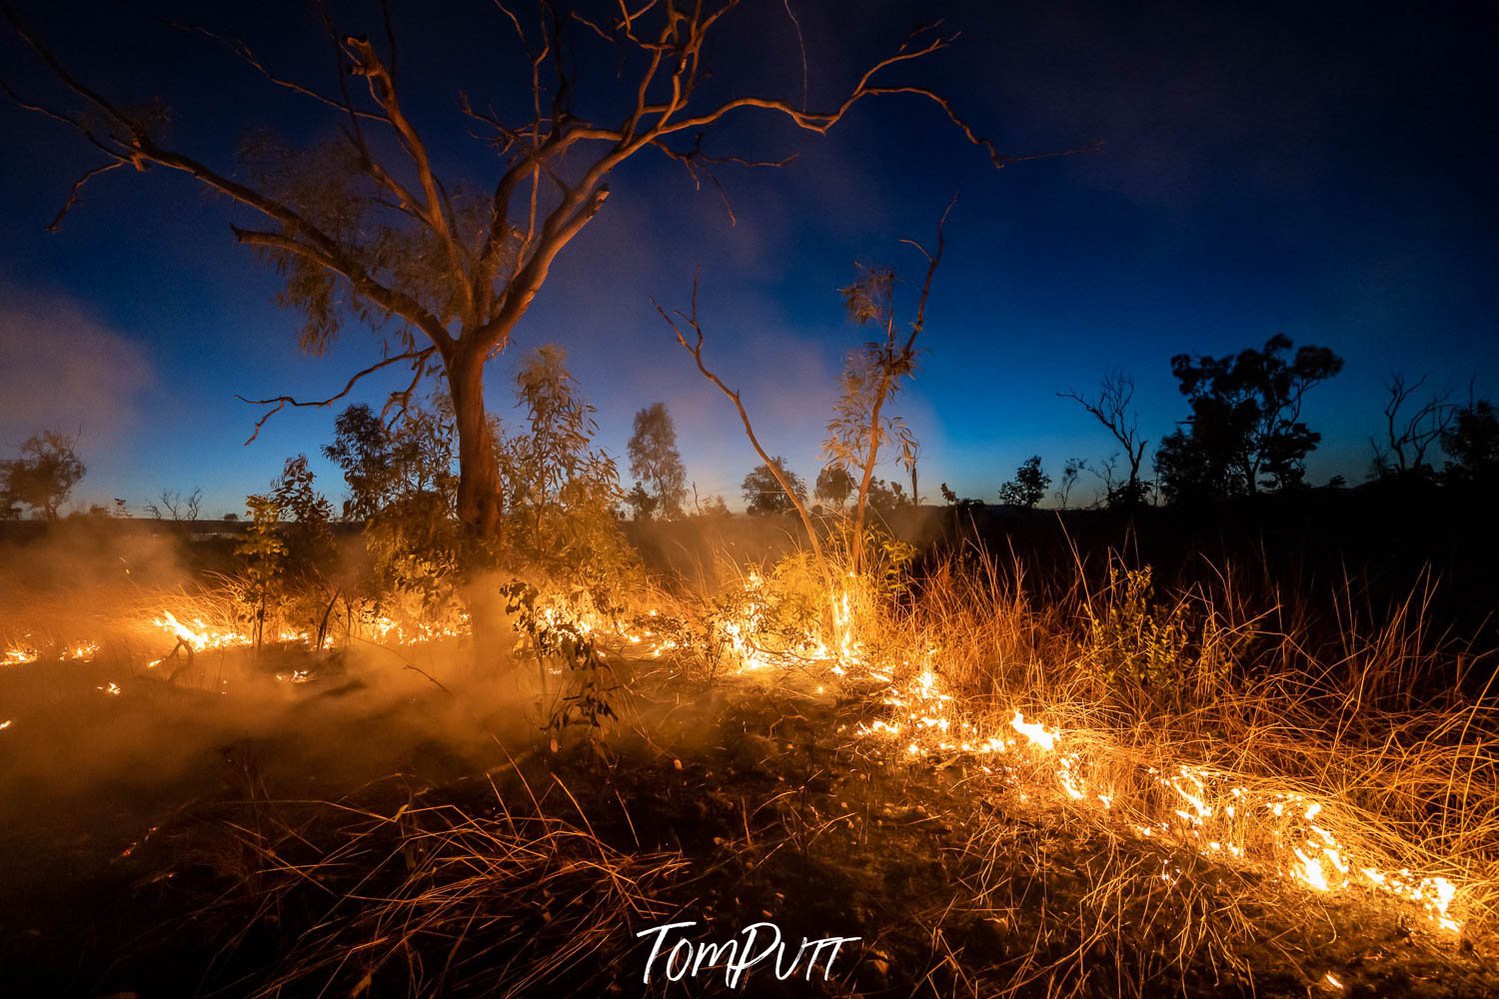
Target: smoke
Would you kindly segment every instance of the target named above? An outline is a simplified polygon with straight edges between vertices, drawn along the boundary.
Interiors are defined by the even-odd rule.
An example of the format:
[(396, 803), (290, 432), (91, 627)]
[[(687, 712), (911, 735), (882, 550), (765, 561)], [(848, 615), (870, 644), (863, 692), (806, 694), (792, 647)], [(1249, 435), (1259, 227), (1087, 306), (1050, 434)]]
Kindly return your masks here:
[(75, 302), (63, 296), (37, 293), (0, 283), (0, 443), (11, 449), (40, 428), (81, 434), (87, 451), (98, 452), (118, 442), (137, 420), (139, 395), (156, 381), (152, 366), (139, 346), (95, 318)]
[(480, 682), (472, 674), (469, 649), (453, 640), (388, 648), (355, 639), (345, 648), (319, 652), (298, 646), (201, 650), (189, 659), (170, 632), (152, 623), (168, 608), (188, 622), (199, 614), (213, 619), (228, 596), (204, 542), (190, 543), (148, 525), (81, 517), (53, 525), (39, 537), (33, 524), (18, 524), (9, 543), (0, 536), (0, 660), (11, 649), (35, 649), (36, 661), (0, 666), (0, 737), (0, 853), (32, 836), (90, 839), (79, 863), (105, 863), (186, 802), (265, 796), (280, 799), (336, 798), (370, 782), (406, 774), (416, 783), (445, 782), (498, 764), (538, 741), (537, 704), (517, 680)]

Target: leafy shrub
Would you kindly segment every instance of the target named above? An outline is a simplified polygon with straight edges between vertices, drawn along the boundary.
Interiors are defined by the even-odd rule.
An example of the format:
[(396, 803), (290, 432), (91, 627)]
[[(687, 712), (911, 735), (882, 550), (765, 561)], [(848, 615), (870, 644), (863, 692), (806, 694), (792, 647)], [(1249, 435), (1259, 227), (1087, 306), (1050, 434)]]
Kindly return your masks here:
[(1179, 702), (1190, 671), (1188, 651), (1191, 627), (1188, 617), (1188, 604), (1183, 600), (1167, 606), (1156, 601), (1150, 566), (1137, 569), (1121, 568), (1117, 563), (1110, 567), (1110, 584), (1100, 598), (1087, 604), (1088, 623), (1083, 649), (1084, 660), (1107, 685), (1119, 690), (1145, 690), (1159, 702)]
[(521, 636), (515, 650), (518, 656), (533, 656), (539, 665), (544, 703), (548, 662), (561, 663), (570, 681), (560, 696), (548, 706), (544, 729), (552, 735), (551, 749), (556, 750), (560, 733), (571, 726), (583, 726), (590, 743), (597, 746), (606, 722), (618, 719), (609, 698), (617, 688), (599, 645), (596, 631), (590, 622), (596, 614), (591, 598), (585, 591), (575, 591), (567, 597), (543, 596), (536, 586), (517, 580), (501, 587), (508, 613), (514, 616), (512, 627)]

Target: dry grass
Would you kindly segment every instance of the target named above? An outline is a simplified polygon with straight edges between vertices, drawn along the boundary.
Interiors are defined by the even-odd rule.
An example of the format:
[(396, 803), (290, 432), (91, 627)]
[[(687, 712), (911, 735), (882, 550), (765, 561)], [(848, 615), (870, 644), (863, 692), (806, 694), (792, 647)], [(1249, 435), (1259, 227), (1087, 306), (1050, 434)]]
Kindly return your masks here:
[[(593, 833), (580, 809), (530, 800), (523, 808), (496, 788), (488, 808), (412, 802), (386, 814), (340, 803), (268, 803), (226, 824), (234, 848), (214, 847), (214, 863), (232, 888), (197, 914), (202, 919), (215, 907), (224, 909), (242, 930), (265, 925), (301, 925), (310, 911), (317, 915), (293, 940), (269, 979), (254, 984), (253, 995), (360, 994), (517, 996), (533, 994), (544, 985), (561, 994), (584, 994), (609, 976), (609, 969), (633, 943), (635, 930), (664, 921), (671, 911), (655, 894), (683, 878), (685, 861), (676, 853), (616, 850)], [(551, 795), (570, 802), (570, 792), (558, 780)], [(253, 903), (252, 919), (244, 920), (247, 899)]]
[[(610, 661), (642, 655), (650, 667), (631, 671), (637, 696), (620, 714), (647, 728), (664, 715), (638, 709), (695, 663), (707, 666), (695, 680), (722, 688), (725, 678), (786, 708), (788, 725), (821, 724), (843, 767), (877, 755), (929, 774), (951, 768), (964, 773), (945, 851), (956, 893), (915, 914), (928, 933), (930, 972), (913, 986), (930, 994), (1153, 995), (1163, 990), (1253, 990), (1268, 970), (1315, 984), (1320, 932), (1385, 920), (1430, 955), (1492, 952), (1499, 892), (1499, 719), (1476, 680), (1490, 664), (1430, 632), (1427, 585), (1396, 608), (1374, 612), (1350, 583), (1324, 611), (1251, 589), (1226, 569), (1209, 582), (1175, 592), (1114, 561), (1108, 574), (1078, 570), (1064, 589), (1034, 585), (1020, 566), (968, 551), (908, 580), (878, 561), (864, 578), (843, 576), (830, 604), (804, 556), (749, 572), (722, 567), (723, 587), (704, 596), (646, 592), (614, 617), (562, 603), (619, 641)], [(224, 901), (248, 924), (300, 927), (261, 994), (525, 994), (558, 985), (586, 994), (634, 944), (634, 931), (670, 916), (669, 891), (699, 872), (682, 852), (638, 849), (599, 835), (556, 773), (537, 797), (516, 773), (482, 803), (418, 799), (386, 811), (346, 804), (255, 808), (213, 861), (236, 889)], [(740, 804), (746, 850), (813, 857), (858, 823), (837, 798), (816, 802), (806, 788), (783, 784), (767, 802)], [(166, 611), (229, 631), (236, 620), (235, 596), (223, 589), (200, 593), (143, 590), (108, 622), (84, 616), (133, 660), (167, 652), (159, 632), (141, 624)], [(896, 724), (855, 738), (806, 704)], [(53, 608), (62, 623), (44, 640), (62, 649), (70, 610)], [(775, 741), (759, 736), (741, 745), (756, 756)], [(672, 708), (707, 726), (684, 702), (678, 685)], [(750, 827), (760, 814), (777, 815), (775, 829)]]
[[(937, 733), (907, 724), (895, 741), (911, 760), (949, 762), (957, 724), (1010, 737), (1010, 748), (972, 754), (982, 771), (979, 795), (1020, 810), (1040, 808), (1101, 846), (1082, 869), (1094, 888), (1071, 903), (1061, 955), (1049, 938), (1057, 929), (1037, 928), (1033, 960), (1005, 970), (1007, 988), (1062, 994), (1099, 987), (1082, 955), (1099, 951), (1156, 954), (1162, 969), (1214, 968), (1246, 975), (1245, 947), (1270, 946), (1298, 925), (1315, 924), (1328, 905), (1395, 903), (1401, 919), (1438, 947), (1489, 946), (1499, 894), (1499, 771), (1493, 753), (1499, 720), (1481, 692), (1468, 689), (1476, 661), (1459, 648), (1432, 648), (1421, 590), (1373, 629), (1357, 623), (1353, 587), (1341, 595), (1336, 631), (1314, 642), (1305, 609), (1252, 601), (1226, 573), (1215, 586), (1133, 600), (1122, 571), (1093, 589), (1081, 571), (1070, 591), (1033, 602), (1021, 571), (987, 556), (937, 566), (906, 609), (859, 622), (880, 662), (903, 664), (892, 685), (910, 706), (915, 676), (948, 695), (896, 711), (945, 717), (954, 727)], [(998, 813), (966, 845), (982, 862), (972, 889), (980, 906), (1014, 909), (1013, 864), (996, 864), (998, 855), (1013, 849), (1011, 820)], [(1017, 710), (1057, 735), (1054, 750), (1028, 745), (1008, 723)], [(1436, 878), (1456, 886), (1448, 916), (1461, 924), (1461, 936), (1442, 926)], [(1170, 671), (1128, 670), (1157, 658), (1152, 642), (1168, 647)], [(1127, 988), (1123, 992), (1151, 994), (1148, 973)]]

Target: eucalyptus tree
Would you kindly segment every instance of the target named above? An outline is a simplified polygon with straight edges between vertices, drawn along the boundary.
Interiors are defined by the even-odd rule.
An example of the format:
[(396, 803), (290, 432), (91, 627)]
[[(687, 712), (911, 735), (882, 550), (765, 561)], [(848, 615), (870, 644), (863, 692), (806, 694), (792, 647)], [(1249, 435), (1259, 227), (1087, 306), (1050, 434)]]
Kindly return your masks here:
[[(902, 96), (929, 102), (999, 168), (1011, 160), (961, 118), (945, 96), (897, 75), (948, 47), (953, 37), (925, 27), (859, 72), (837, 98), (813, 108), (805, 73), (792, 98), (762, 92), (756, 81), (714, 77), (710, 52), (716, 46), (767, 49), (763, 33), (739, 16), (742, 0), (622, 0), (603, 17), (542, 0), (524, 20), (503, 3), (488, 10), (518, 46), (514, 58), (497, 52), (493, 64), (525, 66), (524, 81), (505, 92), (502, 72), (479, 66), (453, 68), (471, 77), (454, 96), (451, 118), (419, 120), (410, 80), (398, 73), (396, 35), (386, 6), (375, 37), (342, 32), (325, 12), (322, 22), (336, 71), (324, 82), (295, 78), (240, 39), (194, 28), (261, 76), (270, 90), (295, 95), (338, 125), (335, 138), (302, 147), (269, 132), (253, 133), (230, 159), (173, 138), (163, 105), (104, 93), (30, 29), (12, 7), (0, 2), (0, 13), (46, 73), (39, 96), (4, 85), (14, 101), (78, 134), (99, 161), (75, 180), (50, 228), (57, 229), (87, 186), (113, 172), (171, 171), (230, 205), (234, 239), (269, 259), (284, 278), (280, 299), (301, 313), (300, 345), (312, 354), (326, 350), (348, 325), (370, 327), (381, 352), (331, 396), (312, 400), (284, 394), (253, 401), (266, 407), (255, 429), (286, 407), (332, 405), (367, 377), (394, 367), (407, 373), (384, 415), (399, 415), (426, 374), (440, 375), (451, 398), (459, 443), (458, 517), (474, 536), (494, 535), (504, 512), (495, 445), (483, 395), (486, 364), (507, 348), (561, 255), (605, 208), (611, 175), (630, 160), (654, 154), (685, 168), (692, 182), (719, 184), (712, 170), (718, 165), (779, 166), (787, 160), (752, 160), (732, 148), (745, 117), (772, 116), (805, 133), (825, 134), (868, 98)], [(455, 138), (481, 143), (495, 165), (487, 179), (454, 175), (444, 154)], [(497, 111), (469, 100), (472, 93), (493, 94)], [(752, 66), (776, 62), (768, 50)]]

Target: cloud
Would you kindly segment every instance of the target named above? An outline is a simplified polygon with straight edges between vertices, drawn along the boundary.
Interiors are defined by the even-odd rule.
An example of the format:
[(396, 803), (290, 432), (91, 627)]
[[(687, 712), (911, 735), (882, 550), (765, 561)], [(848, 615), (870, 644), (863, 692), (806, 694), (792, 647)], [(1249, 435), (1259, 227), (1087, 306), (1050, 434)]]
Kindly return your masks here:
[(40, 428), (80, 434), (89, 450), (117, 443), (138, 419), (138, 396), (156, 380), (152, 367), (140, 346), (96, 319), (72, 299), (0, 285), (0, 442), (8, 451)]

